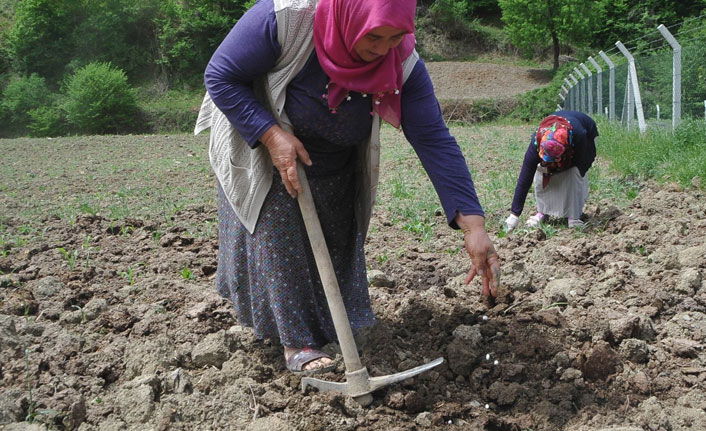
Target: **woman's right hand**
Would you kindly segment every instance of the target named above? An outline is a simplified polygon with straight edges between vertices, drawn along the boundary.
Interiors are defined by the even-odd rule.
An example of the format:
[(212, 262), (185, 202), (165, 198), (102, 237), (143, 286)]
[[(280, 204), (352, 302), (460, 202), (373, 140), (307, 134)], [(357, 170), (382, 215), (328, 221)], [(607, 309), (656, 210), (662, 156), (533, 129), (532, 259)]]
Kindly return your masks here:
[(260, 141), (267, 147), (273, 163), (275, 167), (278, 171), (289, 194), (294, 198), (302, 191), (297, 172), (296, 165), (296, 161), (299, 160), (310, 167), (312, 163), (306, 150), (301, 142), (296, 136), (281, 129), (278, 125), (274, 125), (261, 136)]

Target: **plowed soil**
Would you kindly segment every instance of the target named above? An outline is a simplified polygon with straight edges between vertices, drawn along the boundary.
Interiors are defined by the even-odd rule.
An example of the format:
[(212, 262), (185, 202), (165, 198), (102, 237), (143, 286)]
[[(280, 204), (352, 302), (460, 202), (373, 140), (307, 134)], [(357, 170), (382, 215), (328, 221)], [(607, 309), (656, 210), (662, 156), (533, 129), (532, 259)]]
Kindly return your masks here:
[[(558, 430), (669, 431), (706, 429), (706, 200), (702, 190), (640, 183), (638, 196), (626, 206), (591, 198), (586, 209), (587, 227), (578, 233), (557, 222), (551, 230), (520, 230), (506, 237), (489, 227), (503, 262), (503, 294), (495, 302), (480, 299), (478, 282), (463, 284), (469, 261), (459, 249), (463, 239), (440, 219), (427, 243), (399, 228), (381, 206), (375, 212), (366, 251), (370, 269), (383, 271), (389, 281), (369, 288), (379, 323), (357, 338), (362, 360), (373, 377), (406, 370), (440, 357), (443, 364), (419, 376), (376, 391), (372, 405), (364, 408), (343, 394), (300, 391), (301, 378), (286, 371), (280, 346), (273, 340), (258, 340), (234, 318), (232, 305), (218, 296), (213, 285), (217, 252), (216, 191), (206, 152), (207, 137), (175, 135), (0, 140), (0, 240), (0, 429), (155, 430), (477, 430), (500, 431)], [(340, 353), (337, 370), (322, 376), (326, 380), (345, 381)], [(483, 81), (457, 92), (478, 95), (491, 79)], [(474, 162), (477, 173), (496, 170), (479, 156)], [(510, 91), (504, 74), (491, 94)], [(385, 182), (394, 162), (386, 161), (381, 171)], [(336, 355), (336, 345), (325, 347)]]

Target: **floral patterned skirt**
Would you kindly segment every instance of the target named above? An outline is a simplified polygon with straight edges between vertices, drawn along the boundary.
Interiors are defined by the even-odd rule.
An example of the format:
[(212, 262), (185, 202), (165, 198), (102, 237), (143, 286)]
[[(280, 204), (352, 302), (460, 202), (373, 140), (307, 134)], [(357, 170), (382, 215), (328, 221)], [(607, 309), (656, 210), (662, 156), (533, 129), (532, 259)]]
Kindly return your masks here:
[[(279, 338), (282, 345), (295, 348), (320, 347), (337, 339), (328, 306), (297, 201), (288, 194), (275, 169), (272, 186), (264, 202), (254, 233), (250, 234), (237, 218), (221, 187), (218, 192), (219, 234), (219, 247), (216, 286), (219, 293), (233, 302), (240, 323), (253, 328), (257, 338)], [(374, 325), (375, 319), (370, 303), (363, 246), (365, 237), (358, 230), (354, 212), (355, 176), (351, 169), (331, 175), (310, 175), (309, 183), (351, 326), (354, 331)]]

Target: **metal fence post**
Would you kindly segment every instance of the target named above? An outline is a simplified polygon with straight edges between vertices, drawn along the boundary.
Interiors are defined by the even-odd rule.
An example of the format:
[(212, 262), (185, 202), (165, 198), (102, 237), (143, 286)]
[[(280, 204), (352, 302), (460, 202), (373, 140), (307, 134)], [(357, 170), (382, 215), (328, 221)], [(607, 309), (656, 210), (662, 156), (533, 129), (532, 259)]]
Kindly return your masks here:
[(566, 95), (568, 95), (568, 91), (565, 85), (562, 85), (561, 87), (561, 91), (559, 92), (559, 96), (563, 103), (566, 105)]
[(641, 132), (646, 132), (646, 126), (642, 104), (637, 75), (634, 57), (631, 54), (619, 40), (616, 45), (621, 52), (628, 60), (629, 72), (628, 76), (629, 82), (633, 95), (636, 111), (637, 109), (638, 124)]
[(601, 50), (599, 54), (609, 67), (609, 118), (611, 121), (615, 121), (615, 65), (605, 53)]
[(572, 103), (572, 99), (573, 95), (572, 90), (573, 84), (569, 80), (568, 78), (564, 78), (564, 82), (566, 83), (568, 87), (567, 94), (568, 101), (565, 105), (567, 109), (569, 109), (573, 110), (574, 108)]
[(588, 83), (587, 96), (588, 110), (588, 114), (593, 115), (593, 75), (591, 71), (587, 67), (584, 63), (580, 63), (581, 68), (585, 71), (588, 77), (587, 81)]
[(594, 59), (590, 55), (588, 58), (592, 65), (593, 65), (597, 72), (596, 97), (597, 95), (597, 114), (603, 114), (602, 95), (602, 69)]
[(660, 24), (657, 28), (673, 49), (673, 78), (672, 119), (673, 130), (676, 129), (680, 121), (681, 115), (681, 46), (678, 42), (664, 25)]
[(624, 122), (628, 130), (630, 130), (634, 121), (634, 102), (632, 90), (630, 73), (629, 69), (628, 69), (623, 100), (623, 104), (621, 112), (621, 122)]
[(585, 112), (586, 112), (585, 103), (586, 105), (585, 84), (585, 77), (577, 67), (574, 67), (574, 71), (576, 74), (580, 79), (580, 93), (579, 110)]
[(572, 95), (572, 109), (575, 110), (580, 110), (579, 103), (579, 88), (577, 87), (578, 81), (571, 72), (568, 77), (573, 81), (572, 90), (573, 94)]

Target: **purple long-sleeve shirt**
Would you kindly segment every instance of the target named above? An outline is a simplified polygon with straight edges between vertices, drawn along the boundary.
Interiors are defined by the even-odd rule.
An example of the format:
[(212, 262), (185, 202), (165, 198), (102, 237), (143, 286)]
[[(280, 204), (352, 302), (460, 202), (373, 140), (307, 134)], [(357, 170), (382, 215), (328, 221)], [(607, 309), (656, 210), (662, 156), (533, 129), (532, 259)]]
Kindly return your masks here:
[[(215, 52), (205, 70), (205, 85), (213, 101), (252, 148), (258, 145), (258, 140), (267, 129), (276, 124), (274, 117), (256, 98), (253, 91), (253, 82), (273, 68), (281, 52), (277, 37), (277, 24), (272, 0), (261, 0), (243, 15)], [(465, 215), (484, 215), (462, 152), (446, 126), (428, 73), (421, 58), (416, 64), (402, 89), (402, 130), (417, 154), (439, 197), (449, 224), (454, 228), (458, 228), (454, 220), (458, 212)], [(325, 89), (312, 89), (312, 91), (322, 91)]]
[[(596, 157), (595, 139), (599, 134), (594, 120), (582, 112), (561, 110), (551, 114), (566, 118), (572, 124), (573, 133), (574, 152), (571, 167), (576, 166), (583, 177), (588, 171)], [(535, 144), (536, 136), (536, 130), (532, 135), (529, 145), (526, 151), (520, 173), (518, 177), (511, 208), (511, 212), (517, 216), (521, 215), (528, 192), (532, 183), (540, 158)]]

